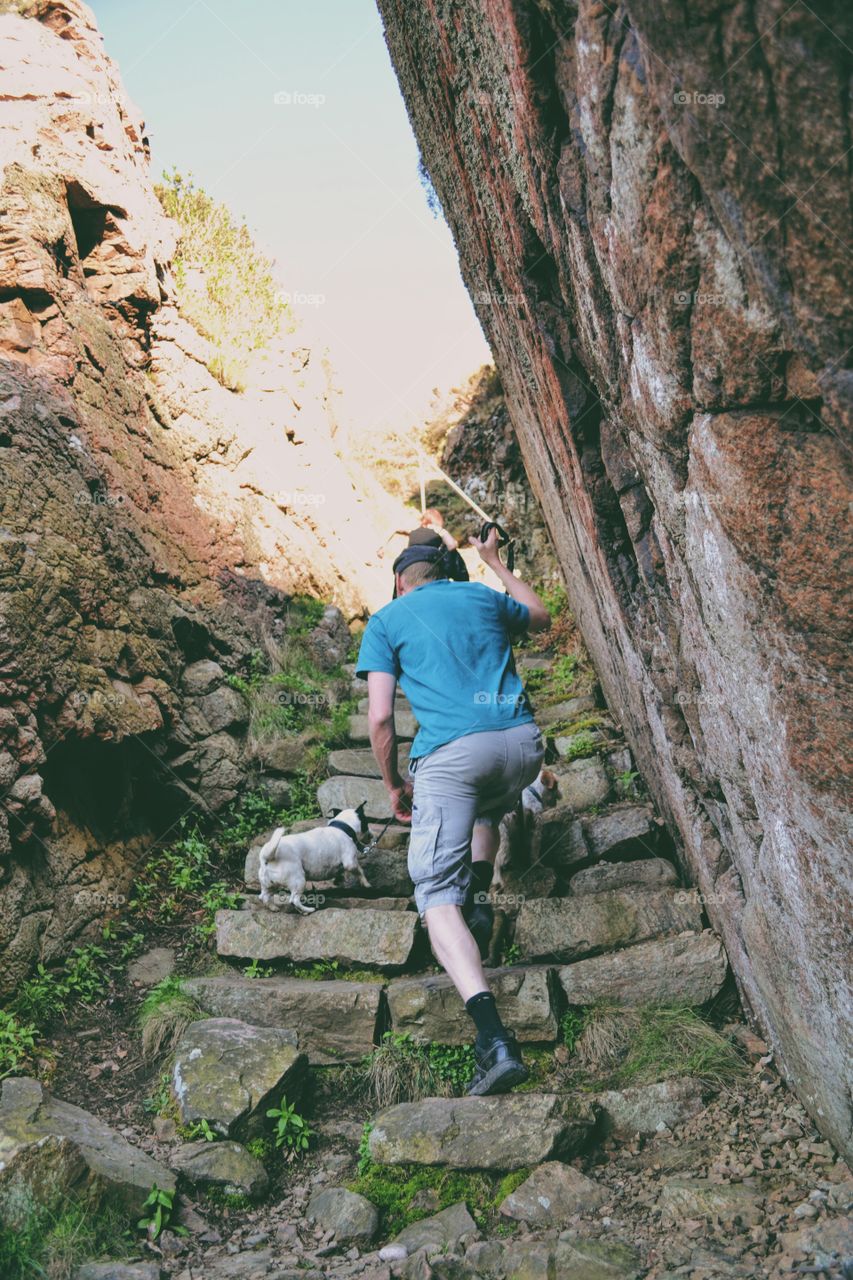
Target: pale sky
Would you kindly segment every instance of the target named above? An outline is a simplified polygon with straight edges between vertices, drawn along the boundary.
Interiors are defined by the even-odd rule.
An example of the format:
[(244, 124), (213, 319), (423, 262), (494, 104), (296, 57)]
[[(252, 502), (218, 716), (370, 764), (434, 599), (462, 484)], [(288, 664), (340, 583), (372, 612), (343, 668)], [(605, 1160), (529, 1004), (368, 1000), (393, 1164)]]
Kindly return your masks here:
[(152, 145), (154, 177), (175, 166), (246, 220), (263, 249), (274, 257), (286, 289), (295, 295), (306, 345), (327, 345), (353, 420), (362, 423), (387, 421), (404, 428), (422, 416), (433, 388), (448, 389), (489, 359), (488, 349), (461, 279), (450, 233), (430, 212), (417, 174), (417, 149), (383, 39), (375, 0), (202, 0), (89, 0), (130, 95), (144, 113)]

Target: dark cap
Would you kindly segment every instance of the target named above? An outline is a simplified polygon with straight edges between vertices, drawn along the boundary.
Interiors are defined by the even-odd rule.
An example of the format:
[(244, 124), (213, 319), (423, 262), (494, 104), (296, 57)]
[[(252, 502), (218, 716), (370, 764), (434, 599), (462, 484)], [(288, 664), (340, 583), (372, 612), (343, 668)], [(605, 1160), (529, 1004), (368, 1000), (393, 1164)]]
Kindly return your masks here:
[(402, 573), (413, 564), (422, 562), (433, 563), (445, 561), (440, 567), (447, 577), (447, 553), (445, 548), (426, 545), (414, 545), (406, 548), (398, 555), (393, 564), (393, 573)]

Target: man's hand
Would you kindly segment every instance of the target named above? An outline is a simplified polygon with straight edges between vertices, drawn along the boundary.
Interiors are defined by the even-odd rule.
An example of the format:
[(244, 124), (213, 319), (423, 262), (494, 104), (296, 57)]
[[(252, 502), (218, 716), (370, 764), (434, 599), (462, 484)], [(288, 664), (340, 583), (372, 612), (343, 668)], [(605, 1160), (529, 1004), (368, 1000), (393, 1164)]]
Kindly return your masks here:
[(413, 794), (413, 783), (406, 779), (397, 786), (388, 788), (388, 794), (394, 816), (401, 823), (408, 824), (412, 822), (411, 802)]
[(477, 551), (481, 559), (487, 566), (494, 568), (500, 564), (498, 545), (498, 534), (497, 529), (493, 527), (484, 542), (472, 535), (469, 536), (469, 542)]

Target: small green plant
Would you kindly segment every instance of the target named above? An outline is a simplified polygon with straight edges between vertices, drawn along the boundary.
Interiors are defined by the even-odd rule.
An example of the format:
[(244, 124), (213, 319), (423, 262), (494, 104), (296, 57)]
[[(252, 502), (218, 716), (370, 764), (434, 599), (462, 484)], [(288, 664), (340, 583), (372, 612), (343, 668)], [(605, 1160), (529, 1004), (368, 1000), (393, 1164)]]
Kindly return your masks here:
[(189, 1141), (200, 1139), (211, 1143), (217, 1141), (219, 1136), (211, 1127), (207, 1120), (203, 1118), (179, 1130), (182, 1137)]
[(74, 1001), (88, 1005), (104, 992), (109, 981), (108, 954), (102, 947), (93, 944), (74, 949), (60, 972), (49, 972), (42, 963), (38, 965), (34, 974), (22, 983), (14, 1003), (14, 1012), (41, 1027), (46, 1027), (59, 1017), (65, 1015)]
[(201, 904), (204, 915), (202, 921), (196, 924), (194, 932), (197, 938), (203, 941), (209, 938), (215, 932), (216, 926), (215, 920), (216, 914), (219, 910), (237, 910), (244, 895), (238, 892), (230, 891), (224, 881), (217, 881), (201, 894)]
[(159, 1077), (157, 1087), (151, 1095), (143, 1099), (143, 1109), (147, 1114), (158, 1115), (164, 1115), (174, 1106), (171, 1088), (171, 1076), (169, 1072), (163, 1072)]
[(436, 1079), (450, 1086), (455, 1093), (461, 1093), (470, 1083), (475, 1071), (475, 1059), (473, 1047), (469, 1045), (456, 1046), (437, 1043), (429, 1045), (427, 1049), (427, 1056), (430, 1067)]
[(156, 1241), (162, 1232), (168, 1226), (177, 1235), (187, 1235), (187, 1229), (173, 1223), (172, 1219), (175, 1208), (175, 1192), (161, 1189), (154, 1183), (143, 1206), (143, 1211), (148, 1210), (137, 1224), (137, 1229), (145, 1232), (149, 1241)]
[(597, 752), (599, 748), (599, 744), (593, 734), (588, 729), (584, 729), (572, 736), (562, 754), (562, 759), (570, 761), (586, 757)]
[(503, 954), (503, 961), (504, 965), (509, 966), (517, 964), (523, 958), (520, 947), (513, 941), (505, 947)]
[(568, 600), (565, 588), (560, 582), (551, 586), (541, 587), (538, 593), (549, 613), (553, 622), (568, 610)]
[(636, 793), (636, 784), (639, 774), (637, 771), (627, 770), (616, 775), (616, 784), (621, 794), (625, 796), (634, 796)]
[(574, 1051), (577, 1041), (584, 1029), (586, 1022), (585, 1013), (580, 1009), (572, 1006), (563, 1015), (560, 1022), (560, 1037), (563, 1044), (570, 1052)]
[(36, 1048), (37, 1029), (34, 1025), (20, 1022), (14, 1014), (0, 1010), (0, 1080), (10, 1075), (20, 1074), (25, 1065), (31, 1061)]
[(357, 1171), (359, 1177), (364, 1177), (374, 1165), (369, 1148), (370, 1135), (373, 1128), (372, 1122), (366, 1121), (363, 1128), (359, 1143)]
[(272, 976), (274, 972), (273, 966), (262, 966), (256, 957), (244, 970), (244, 976), (251, 978), (264, 978)]
[(274, 1139), (277, 1148), (287, 1150), (288, 1159), (293, 1159), (304, 1154), (308, 1149), (314, 1134), (307, 1122), (297, 1111), (295, 1105), (287, 1103), (286, 1096), (282, 1096), (280, 1107), (267, 1109), (266, 1117), (275, 1120)]
[(266, 1163), (272, 1156), (275, 1148), (269, 1138), (259, 1136), (249, 1140), (246, 1144), (246, 1149), (254, 1158), (262, 1163)]
[(371, 1162), (365, 1146), (365, 1157), (359, 1161), (357, 1177), (348, 1188), (363, 1195), (379, 1208), (384, 1236), (395, 1234), (403, 1228), (433, 1212), (430, 1208), (412, 1208), (412, 1202), (420, 1191), (435, 1191), (439, 1210), (463, 1201), (480, 1227), (485, 1225), (494, 1208), (497, 1179), (485, 1173), (475, 1173), (420, 1166), (381, 1166)]
[(142, 1035), (142, 1050), (145, 1060), (151, 1062), (167, 1051), (173, 1050), (188, 1026), (203, 1015), (197, 1002), (184, 992), (182, 979), (173, 975), (163, 980), (148, 992), (140, 1008), (138, 1019)]

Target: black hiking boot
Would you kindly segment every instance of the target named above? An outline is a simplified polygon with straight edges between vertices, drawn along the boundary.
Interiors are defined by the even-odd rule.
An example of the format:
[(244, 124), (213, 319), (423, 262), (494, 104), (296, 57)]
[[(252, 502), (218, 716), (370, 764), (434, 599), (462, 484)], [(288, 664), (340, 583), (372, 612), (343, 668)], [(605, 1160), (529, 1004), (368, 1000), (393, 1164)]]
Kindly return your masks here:
[(467, 1093), (473, 1096), (488, 1096), (507, 1092), (528, 1079), (528, 1072), (522, 1061), (520, 1052), (515, 1036), (507, 1032), (506, 1037), (497, 1037), (481, 1044), (478, 1036), (474, 1046), (475, 1060), (475, 1073)]
[(477, 892), (464, 905), (462, 909), (462, 915), (478, 946), (481, 958), (485, 959), (488, 953), (494, 926), (494, 910), (488, 899), (488, 893)]

